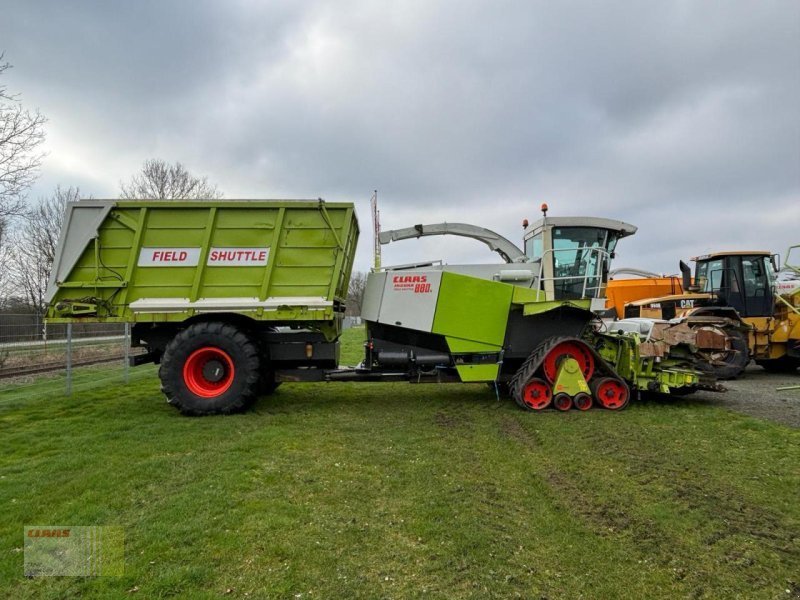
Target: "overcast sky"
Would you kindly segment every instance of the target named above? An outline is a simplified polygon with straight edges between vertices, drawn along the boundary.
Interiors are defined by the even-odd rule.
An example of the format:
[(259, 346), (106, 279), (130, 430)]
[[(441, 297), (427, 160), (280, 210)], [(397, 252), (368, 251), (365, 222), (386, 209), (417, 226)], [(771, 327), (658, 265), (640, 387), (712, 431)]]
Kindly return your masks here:
[[(592, 215), (624, 220), (639, 226), (639, 234), (620, 243), (616, 264), (675, 273), (678, 260), (712, 249), (762, 248), (784, 253), (789, 243), (800, 243), (800, 1), (460, 2), (142, 1), (110, 2), (4, 0), (0, 18), (0, 49), (14, 66), (2, 82), (48, 117), (47, 158), (31, 199), (48, 193), (56, 184), (77, 186), (96, 197), (117, 197), (120, 185), (150, 156), (180, 162), (219, 185), (227, 198), (320, 198), (357, 202), (363, 236), (357, 265), (366, 270), (370, 260), (369, 196), (378, 188), (384, 229), (445, 220), (484, 225), (520, 243), (522, 218), (537, 219), (540, 202), (548, 202), (551, 215)], [(384, 263), (443, 258), (448, 262), (492, 262), (496, 257), (475, 241), (443, 238), (392, 244), (384, 249)]]

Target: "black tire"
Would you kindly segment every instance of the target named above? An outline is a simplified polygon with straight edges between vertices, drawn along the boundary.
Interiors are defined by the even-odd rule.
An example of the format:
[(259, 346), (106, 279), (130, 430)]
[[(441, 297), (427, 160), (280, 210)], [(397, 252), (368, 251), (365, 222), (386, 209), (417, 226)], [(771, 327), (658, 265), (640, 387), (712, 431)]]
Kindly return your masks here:
[(794, 373), (800, 366), (800, 359), (784, 355), (780, 358), (768, 360), (761, 360), (755, 362), (769, 373)]
[[(170, 403), (186, 415), (196, 416), (233, 413), (244, 411), (254, 403), (258, 396), (260, 380), (260, 357), (257, 345), (244, 333), (232, 325), (220, 322), (204, 322), (191, 325), (176, 335), (167, 345), (160, 365), (159, 374), (162, 384), (162, 390)], [(195, 353), (204, 350), (218, 352), (230, 359), (233, 369), (218, 369), (228, 381), (224, 390), (209, 397), (201, 395), (192, 390), (192, 382), (186, 380), (184, 372), (187, 361), (196, 365)]]
[(748, 343), (744, 334), (740, 331), (732, 329), (726, 329), (725, 332), (731, 340), (731, 350), (723, 360), (724, 364), (718, 365), (706, 364), (700, 365), (700, 369), (714, 375), (717, 379), (724, 380), (736, 379), (741, 376), (750, 360)]
[(259, 384), (259, 395), (264, 396), (272, 395), (282, 383), (275, 381), (274, 372), (268, 372), (262, 375)]

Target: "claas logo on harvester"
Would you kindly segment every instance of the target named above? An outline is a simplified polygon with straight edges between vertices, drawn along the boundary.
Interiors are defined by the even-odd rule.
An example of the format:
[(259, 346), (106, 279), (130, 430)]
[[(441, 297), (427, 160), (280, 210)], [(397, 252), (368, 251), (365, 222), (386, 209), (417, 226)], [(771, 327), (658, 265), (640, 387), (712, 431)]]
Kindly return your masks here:
[(394, 290), (397, 291), (413, 291), (413, 293), (430, 293), (432, 290), (431, 284), (427, 282), (427, 275), (396, 275), (392, 278)]

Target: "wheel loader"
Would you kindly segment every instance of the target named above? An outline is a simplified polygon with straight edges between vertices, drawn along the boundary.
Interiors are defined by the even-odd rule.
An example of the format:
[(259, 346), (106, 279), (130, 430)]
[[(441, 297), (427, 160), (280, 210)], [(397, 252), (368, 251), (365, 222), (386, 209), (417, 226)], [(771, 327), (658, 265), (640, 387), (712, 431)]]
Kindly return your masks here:
[(720, 252), (694, 257), (695, 271), (693, 279), (689, 267), (681, 260), (682, 285), (677, 293), (659, 297), (649, 297), (627, 302), (624, 309), (624, 318), (643, 318), (666, 320), (684, 319), (699, 328), (731, 327), (740, 332), (732, 334), (732, 349), (717, 356), (715, 374), (722, 378), (732, 378), (740, 375), (751, 359), (769, 372), (793, 372), (800, 366), (800, 246), (792, 246), (787, 253), (784, 267), (778, 270), (777, 256), (767, 251), (748, 251)]
[(369, 273), (362, 310), (365, 327), (364, 358), (358, 366), (339, 366), (339, 340), (359, 230), (353, 204), (317, 200), (95, 201), (69, 202), (48, 290), (49, 322), (132, 322), (132, 344), (145, 350), (131, 358), (133, 364), (157, 363), (165, 398), (186, 415), (202, 415), (243, 411), (261, 395), (272, 393), (282, 383), (328, 381), (490, 384), (496, 391), (507, 389), (523, 410), (590, 408), (622, 409), (640, 389), (679, 393), (701, 387), (719, 391), (714, 379), (697, 369), (697, 348), (723, 348), (726, 340), (712, 332), (700, 334), (667, 323), (660, 339), (645, 339), (638, 330), (606, 327), (593, 310), (603, 307), (610, 260), (618, 241), (636, 231), (632, 225), (607, 219), (546, 216), (525, 232), (525, 251), (493, 231), (471, 225), (444, 223), (376, 233), (380, 244), (429, 235), (461, 235), (483, 242), (503, 258), (496, 264), (451, 265), (440, 261), (376, 268)]

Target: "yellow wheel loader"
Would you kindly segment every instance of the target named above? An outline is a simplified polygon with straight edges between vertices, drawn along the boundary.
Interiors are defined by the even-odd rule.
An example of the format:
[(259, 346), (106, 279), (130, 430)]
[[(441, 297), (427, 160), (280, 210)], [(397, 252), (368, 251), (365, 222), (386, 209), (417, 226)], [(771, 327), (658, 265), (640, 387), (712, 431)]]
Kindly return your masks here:
[(696, 329), (738, 326), (741, 335), (731, 337), (730, 347), (715, 357), (715, 374), (722, 379), (739, 376), (751, 359), (770, 372), (793, 372), (800, 366), (800, 245), (790, 247), (783, 268), (779, 270), (778, 257), (767, 251), (747, 251), (721, 252), (695, 257), (695, 274), (692, 280), (690, 267), (681, 261), (682, 293), (627, 302), (624, 311), (624, 318), (687, 319)]

